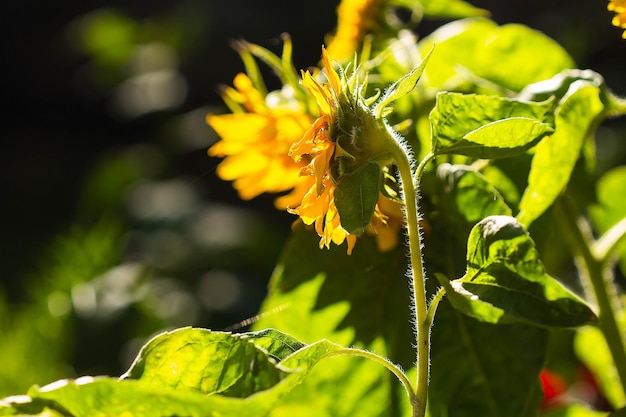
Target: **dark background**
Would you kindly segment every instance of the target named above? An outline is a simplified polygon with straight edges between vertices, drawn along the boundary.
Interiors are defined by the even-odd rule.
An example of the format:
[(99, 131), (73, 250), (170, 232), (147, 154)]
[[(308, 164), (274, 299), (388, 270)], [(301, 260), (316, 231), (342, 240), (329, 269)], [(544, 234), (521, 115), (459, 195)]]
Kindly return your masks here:
[[(136, 182), (180, 180), (193, 190), (193, 198), (237, 210), (255, 210), (255, 227), (266, 227), (255, 246), (246, 246), (247, 252), (230, 252), (234, 259), (223, 268), (242, 262), (248, 266), (244, 275), (251, 276), (252, 294), (236, 307), (197, 314), (192, 324), (223, 328), (254, 314), (264, 293), (264, 287), (293, 217), (273, 209), (271, 197), (261, 197), (249, 202), (241, 202), (229, 184), (218, 179), (213, 171), (219, 161), (208, 157), (205, 151), (215, 138), (202, 119), (210, 111), (220, 111), (221, 102), (215, 88), (220, 84), (230, 84), (234, 75), (244, 67), (229, 42), (240, 37), (279, 52), (281, 32), (288, 32), (293, 39), (295, 67), (305, 68), (317, 62), (325, 35), (332, 31), (336, 22), (335, 8), (339, 1), (323, 0), (312, 2), (240, 0), (120, 1), (70, 1), (7, 1), (0, 16), (0, 49), (2, 81), (0, 127), (2, 150), (0, 157), (0, 292), (11, 306), (38, 302), (32, 291), (50, 274), (50, 254), (59, 238), (77, 227), (89, 230), (106, 215), (121, 223), (124, 230), (151, 230), (166, 227), (134, 218), (126, 196)], [(542, 31), (562, 44), (574, 57), (580, 68), (589, 68), (601, 73), (615, 92), (625, 96), (626, 40), (621, 39), (621, 30), (610, 25), (612, 14), (606, 10), (606, 0), (523, 0), (475, 0), (471, 4), (491, 10), (496, 23), (523, 23)], [(157, 45), (169, 71), (184, 86), (174, 102), (160, 108), (125, 109), (120, 100), (124, 87), (135, 81), (139, 71), (127, 63), (146, 44)], [(69, 361), (77, 373), (97, 371), (114, 374), (124, 369), (126, 359), (119, 361), (117, 352), (129, 334), (107, 337), (112, 343), (87, 345), (82, 338), (103, 339), (107, 331), (119, 329), (119, 319), (100, 323), (101, 331), (94, 330), (93, 321), (79, 318), (75, 327), (75, 343)], [(93, 21), (108, 16), (128, 32), (119, 39), (120, 49), (88, 38), (97, 32)], [(148, 249), (122, 233), (126, 244), (115, 262), (144, 259)], [(160, 268), (175, 277), (193, 276), (208, 267), (200, 262), (194, 271)], [(121, 155), (140, 155), (134, 164), (115, 169)], [(421, 37), (446, 21), (426, 21), (419, 27)], [(224, 253), (202, 252), (199, 257), (209, 262)], [(613, 142), (598, 149), (609, 160)], [(164, 321), (145, 330), (181, 323)], [(278, 85), (267, 71), (270, 88)], [(269, 260), (256, 260), (254, 251)]]

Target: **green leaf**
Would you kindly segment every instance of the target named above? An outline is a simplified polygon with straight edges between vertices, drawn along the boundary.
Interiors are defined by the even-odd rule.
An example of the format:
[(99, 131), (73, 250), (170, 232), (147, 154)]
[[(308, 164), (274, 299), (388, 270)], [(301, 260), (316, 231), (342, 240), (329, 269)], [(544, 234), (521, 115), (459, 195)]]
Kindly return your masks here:
[[(344, 346), (357, 346), (387, 357), (407, 369), (411, 368), (415, 360), (408, 304), (410, 297), (405, 274), (407, 266), (404, 247), (400, 247), (388, 252), (380, 252), (373, 237), (366, 234), (358, 240), (352, 255), (347, 255), (344, 248), (333, 246), (328, 250), (319, 250), (316, 233), (300, 225), (294, 229), (270, 283), (269, 293), (262, 307), (262, 319), (253, 325), (255, 329), (270, 327), (286, 332), (305, 342), (313, 341), (325, 338)], [(272, 411), (271, 416), (297, 415), (301, 417), (329, 417), (401, 415), (399, 411), (406, 395), (394, 376), (378, 364), (359, 358), (338, 358), (319, 364), (303, 383), (297, 387)]]
[(11, 415), (17, 415), (25, 417), (33, 416), (42, 417), (63, 417), (65, 415), (49, 408), (49, 403), (45, 401), (34, 401), (29, 397), (25, 395), (16, 395), (4, 398), (0, 398), (0, 416)]
[(525, 151), (536, 144), (542, 137), (553, 132), (549, 113), (554, 105), (550, 99), (540, 103), (523, 101), (495, 96), (443, 92), (438, 94), (435, 107), (431, 112), (429, 118), (431, 124), (432, 138), (431, 151), (435, 154), (457, 154), (480, 158), (498, 158), (514, 156)]
[(518, 95), (518, 99), (532, 101), (543, 101), (551, 97), (555, 97), (559, 101), (570, 92), (570, 88), (576, 81), (584, 81), (601, 89), (606, 89), (603, 77), (599, 74), (591, 70), (566, 69), (548, 79), (533, 83), (525, 87)]
[(562, 47), (552, 39), (538, 31), (531, 29), (524, 25), (510, 24), (499, 27), (489, 19), (475, 18), (456, 21), (442, 26), (419, 42), (420, 51), (427, 51), (437, 44), (437, 53), (433, 55), (425, 71), (423, 81), (425, 87), (436, 91), (458, 89), (467, 90), (471, 85), (483, 84), (510, 91), (520, 91), (528, 85), (549, 78), (563, 70), (576, 67), (573, 60)]
[(571, 404), (564, 407), (560, 407), (556, 409), (547, 411), (542, 417), (609, 417), (609, 412), (598, 411), (591, 409), (587, 406), (582, 404)]
[(409, 6), (413, 5), (412, 9), (423, 9), (423, 14), (429, 18), (456, 18), (478, 16), (486, 16), (490, 13), (487, 10), (478, 8), (464, 1), (458, 0), (407, 0), (399, 2)]
[[(275, 352), (286, 353), (285, 347), (289, 345), (296, 346), (301, 343), (290, 337), (274, 330), (263, 333), (232, 335), (200, 329), (185, 328), (157, 336), (147, 344), (128, 374), (140, 379), (117, 379), (105, 377), (84, 377), (74, 380), (61, 380), (40, 388), (35, 386), (29, 390), (30, 403), (24, 401), (19, 405), (8, 404), (17, 412), (33, 404), (46, 403), (52, 409), (75, 416), (98, 415), (118, 415), (163, 417), (176, 415), (194, 417), (233, 415), (245, 417), (259, 417), (267, 415), (284, 396), (303, 381), (312, 369), (322, 360), (345, 350), (342, 346), (323, 340), (298, 349), (275, 365), (283, 377), (281, 381), (270, 387), (243, 398), (232, 397), (209, 393), (216, 390), (215, 386), (232, 385), (227, 381), (233, 379), (232, 369), (241, 358), (237, 345), (253, 346), (252, 340), (258, 340), (262, 345), (273, 346), (266, 339), (276, 337), (279, 348)], [(248, 374), (264, 380), (247, 354), (241, 366), (248, 367)], [(200, 354), (193, 363), (187, 360), (191, 352)], [(207, 352), (196, 350), (201, 346), (208, 347)], [(216, 353), (222, 357), (221, 362), (212, 357)], [(216, 342), (223, 351), (214, 349)]]
[(601, 392), (613, 407), (619, 407), (626, 403), (626, 395), (621, 385), (620, 379), (614, 364), (611, 353), (601, 330), (596, 327), (586, 326), (579, 329), (575, 335), (574, 344), (574, 349), (578, 358), (582, 361), (593, 374), (600, 387)]
[(274, 390), (266, 391), (245, 399), (213, 395), (207, 396), (195, 391), (178, 390), (174, 388), (149, 385), (136, 380), (121, 380), (105, 377), (85, 377), (75, 380), (62, 380), (41, 388), (35, 387), (28, 392), (34, 400), (48, 400), (55, 409), (63, 410), (73, 416), (102, 415), (117, 415), (163, 417), (176, 415), (194, 417), (201, 417), (217, 415), (234, 415), (251, 417), (256, 416), (260, 417), (266, 415), (278, 396), (286, 393), (288, 386), (293, 381), (287, 380)]
[(375, 105), (373, 112), (376, 119), (380, 119), (385, 113), (386, 108), (395, 101), (403, 97), (412, 91), (413, 91), (419, 80), (433, 51), (434, 46), (424, 57), (419, 65), (386, 89), (385, 92), (379, 101)]
[(448, 228), (457, 232), (458, 239), (464, 242), (471, 228), (480, 220), (490, 215), (511, 215), (511, 209), (507, 206), (499, 192), (479, 173), (469, 166), (444, 163), (437, 167), (437, 176), (439, 187), (439, 203), (441, 207), (441, 213), (448, 224)]
[(626, 407), (623, 407), (610, 414), (610, 417), (626, 417)]
[(230, 333), (214, 332), (203, 329), (183, 328), (157, 335), (143, 347), (129, 370), (122, 378), (138, 379), (147, 385), (195, 391), (205, 394), (223, 393), (230, 396), (244, 397), (273, 386), (285, 376), (284, 371), (280, 370), (267, 354), (256, 347), (251, 340)]
[(553, 135), (539, 143), (535, 150), (528, 179), (528, 185), (522, 196), (519, 207), (520, 211), (517, 216), (518, 220), (528, 227), (536, 219), (552, 204), (567, 185), (585, 140), (591, 135), (604, 109), (600, 96), (600, 89), (590, 81), (578, 80), (570, 85), (567, 92), (560, 102), (555, 114), (555, 131)]
[(352, 234), (360, 235), (370, 223), (379, 197), (379, 191), (382, 185), (382, 174), (380, 166), (376, 163), (367, 163), (350, 173), (342, 175), (336, 185), (336, 189), (334, 194), (336, 206), (341, 220), (341, 224), (344, 229)]
[(490, 216), (478, 223), (472, 230), (468, 239), (467, 260), (467, 271), (463, 277), (447, 284), (443, 278), (438, 277), (443, 285), (452, 293), (448, 294), (451, 303), (462, 312), (479, 320), (492, 323), (524, 322), (540, 326), (557, 327), (566, 327), (582, 325), (596, 320), (595, 315), (585, 303), (558, 283), (555, 279), (546, 274), (532, 240), (520, 223), (510, 216)]
[(460, 313), (444, 300), (438, 308), (432, 332), (431, 375), (428, 406), (432, 417), (536, 417), (542, 395), (539, 374), (543, 366), (548, 342), (548, 330), (539, 327), (521, 324), (496, 325), (480, 322)]
[(280, 361), (300, 349), (306, 346), (306, 345), (290, 335), (283, 333), (275, 329), (264, 329), (256, 332), (250, 332), (241, 334), (240, 337), (251, 340), (257, 348), (260, 348), (267, 352), (270, 357), (278, 361)]
[[(624, 218), (626, 218), (626, 201), (623, 197), (626, 193), (626, 166), (620, 166), (606, 172), (596, 183), (597, 203), (590, 206), (589, 209), (590, 218), (596, 230), (601, 234), (605, 233)], [(626, 245), (622, 244), (618, 248), (620, 259), (620, 267), (622, 272), (626, 271)]]

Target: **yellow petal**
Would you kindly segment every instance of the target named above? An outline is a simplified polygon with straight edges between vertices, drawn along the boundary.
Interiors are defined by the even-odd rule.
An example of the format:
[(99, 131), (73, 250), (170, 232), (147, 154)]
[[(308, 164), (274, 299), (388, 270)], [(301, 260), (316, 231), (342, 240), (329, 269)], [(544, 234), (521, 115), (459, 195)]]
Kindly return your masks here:
[(341, 90), (341, 85), (339, 77), (337, 73), (334, 69), (332, 65), (331, 60), (326, 50), (323, 46), (322, 49), (322, 54), (324, 66), (328, 80), (335, 93), (338, 94)]
[(248, 152), (229, 156), (220, 163), (217, 168), (217, 174), (223, 179), (228, 181), (232, 180), (261, 171), (262, 172), (266, 169), (270, 162), (269, 158), (262, 154), (253, 152)]
[[(223, 156), (228, 153), (234, 153), (242, 146), (249, 146), (252, 144), (264, 141), (270, 141), (276, 136), (276, 130), (274, 120), (270, 117), (262, 115), (246, 113), (248, 114), (239, 114), (211, 115), (207, 116), (207, 122), (222, 139), (216, 143), (218, 151), (214, 149), (215, 145), (209, 149), (210, 156)], [(224, 142), (237, 143), (232, 151), (219, 150)]]
[(249, 77), (243, 73), (239, 73), (235, 78), (233, 83), (236, 88), (244, 97), (244, 106), (249, 112), (262, 113), (267, 112), (267, 107), (264, 98), (259, 91), (255, 89), (253, 84)]

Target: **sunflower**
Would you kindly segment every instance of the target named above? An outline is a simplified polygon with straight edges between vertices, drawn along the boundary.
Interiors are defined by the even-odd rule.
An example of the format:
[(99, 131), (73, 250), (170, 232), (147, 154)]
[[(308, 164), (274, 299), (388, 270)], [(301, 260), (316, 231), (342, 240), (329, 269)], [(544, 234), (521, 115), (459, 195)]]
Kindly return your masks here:
[[(612, 20), (612, 24), (622, 29), (626, 29), (626, 0), (610, 0), (607, 7), (609, 11), (612, 11), (616, 13)], [(623, 31), (622, 37), (626, 39), (626, 31)]]
[[(321, 71), (303, 72), (299, 87), (305, 98), (288, 86), (279, 91), (263, 94), (248, 75), (241, 73), (234, 78), (233, 87), (225, 88), (222, 97), (234, 113), (207, 116), (207, 122), (222, 139), (209, 148), (208, 155), (225, 158), (217, 167), (217, 176), (232, 182), (242, 199), (251, 199), (263, 193), (282, 193), (275, 201), (276, 207), (298, 215), (305, 224), (313, 226), (320, 238), (320, 248), (347, 242), (349, 254), (356, 244), (357, 234), (348, 232), (341, 224), (341, 218), (335, 202), (336, 184), (338, 180), (332, 173), (338, 159), (350, 156), (337, 142), (347, 127), (340, 125), (346, 123), (338, 113), (341, 105), (354, 98), (345, 82), (334, 69), (327, 53), (323, 48), (322, 60), (327, 82), (318, 81)], [(376, 236), (378, 246), (381, 251), (390, 250), (398, 244), (398, 232), (402, 225), (403, 213), (399, 203), (381, 194), (365, 231)]]
[(255, 88), (247, 75), (240, 73), (234, 79), (234, 88), (227, 88), (224, 93), (225, 101), (235, 102), (243, 108), (241, 112), (222, 115), (207, 115), (207, 122), (221, 138), (208, 150), (209, 156), (226, 157), (217, 168), (217, 174), (224, 180), (232, 181), (241, 198), (245, 200), (251, 199), (263, 193), (278, 193), (290, 191), (288, 194), (278, 197), (275, 201), (277, 208), (282, 209), (299, 204), (303, 194), (310, 186), (311, 180), (299, 174), (305, 164), (296, 162), (287, 155), (291, 145), (299, 139), (313, 121), (313, 117), (302, 111), (292, 109), (287, 106), (275, 108), (268, 106), (266, 98)]
[[(308, 163), (301, 170), (301, 175), (315, 180), (298, 207), (289, 211), (299, 215), (303, 222), (308, 225), (313, 225), (320, 238), (320, 247), (329, 247), (331, 242), (339, 245), (346, 241), (348, 245), (348, 253), (352, 253), (357, 236), (346, 231), (341, 223), (341, 217), (335, 203), (336, 179), (333, 175), (331, 167), (338, 155), (350, 155), (337, 144), (339, 119), (338, 114), (346, 115), (340, 108), (341, 103), (346, 101), (347, 87), (333, 67), (328, 53), (323, 48), (322, 53), (324, 71), (328, 82), (324, 83), (318, 82), (309, 71), (302, 73), (302, 84), (315, 99), (318, 106), (319, 115), (300, 140), (292, 145), (289, 154), (297, 163)], [(381, 194), (370, 223), (366, 230), (377, 237), (378, 248), (382, 251), (389, 250), (396, 246), (398, 241), (398, 231), (402, 225), (403, 213), (399, 204)], [(349, 105), (350, 109), (357, 106)]]
[(304, 223), (308, 225), (315, 224), (315, 229), (320, 237), (320, 247), (329, 248), (331, 242), (339, 245), (347, 241), (349, 255), (356, 244), (356, 236), (350, 234), (342, 228), (339, 214), (336, 207), (334, 199), (335, 185), (330, 173), (330, 165), (335, 153), (336, 145), (332, 138), (333, 125), (336, 119), (337, 103), (341, 88), (339, 76), (333, 68), (327, 55), (324, 50), (323, 55), (323, 63), (329, 83), (320, 83), (314, 79), (311, 73), (307, 71), (302, 74), (302, 84), (316, 100), (319, 111), (319, 116), (300, 139), (292, 145), (289, 154), (296, 163), (307, 163), (300, 171), (302, 176), (313, 179), (313, 184), (304, 196), (301, 203), (297, 208), (290, 210), (293, 214), (298, 214)]
[(376, 19), (379, 16), (383, 1), (381, 0), (342, 0), (337, 9), (337, 26), (335, 34), (329, 40), (328, 50), (329, 54), (340, 61), (349, 60), (353, 58), (355, 52), (359, 50), (360, 45), (366, 34), (371, 33), (379, 24)]

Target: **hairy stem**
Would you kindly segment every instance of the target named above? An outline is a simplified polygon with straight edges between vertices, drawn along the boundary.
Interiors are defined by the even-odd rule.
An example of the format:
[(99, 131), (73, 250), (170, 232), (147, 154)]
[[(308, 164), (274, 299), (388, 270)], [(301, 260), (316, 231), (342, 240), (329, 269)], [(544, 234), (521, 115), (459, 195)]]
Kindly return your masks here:
[(626, 391), (626, 346), (614, 313), (618, 310), (617, 300), (614, 296), (615, 291), (610, 270), (605, 266), (606, 255), (601, 258), (597, 257), (593, 250), (593, 242), (591, 237), (581, 225), (575, 209), (562, 198), (555, 206), (557, 218), (576, 255), (581, 261), (586, 270), (581, 272), (581, 277), (588, 279), (596, 299), (599, 315), (598, 326), (602, 332), (609, 347), (623, 390)]
[(416, 404), (413, 405), (413, 417), (425, 417), (428, 392), (430, 359), (430, 328), (431, 322), (428, 315), (425, 286), (425, 275), (423, 263), (421, 245), (422, 245), (419, 227), (418, 196), (419, 178), (426, 162), (421, 163), (414, 178), (409, 157), (401, 145), (396, 144), (394, 159), (400, 175), (404, 202), (410, 253), (412, 289), (413, 293), (413, 312), (415, 320), (415, 332), (417, 352)]
[(429, 327), (432, 327), (434, 321), (434, 317), (438, 306), (440, 302), (446, 294), (446, 290), (442, 287), (439, 288), (435, 295), (428, 306), (427, 317), (429, 323)]

